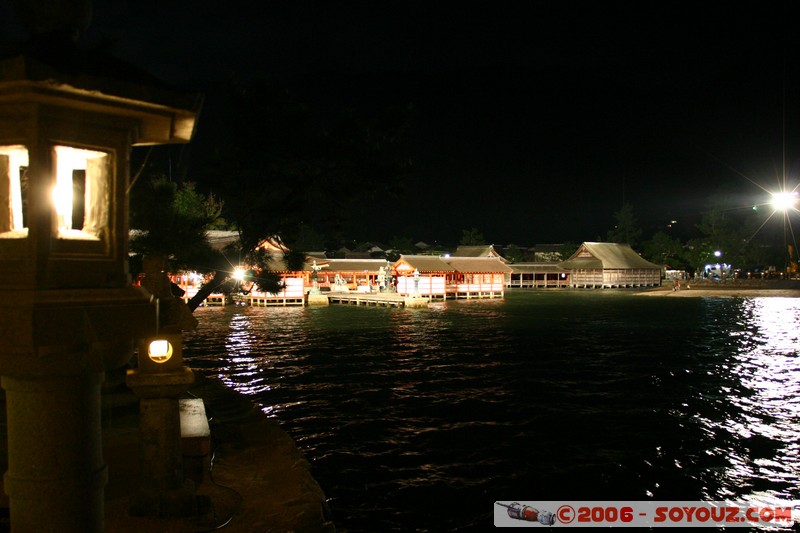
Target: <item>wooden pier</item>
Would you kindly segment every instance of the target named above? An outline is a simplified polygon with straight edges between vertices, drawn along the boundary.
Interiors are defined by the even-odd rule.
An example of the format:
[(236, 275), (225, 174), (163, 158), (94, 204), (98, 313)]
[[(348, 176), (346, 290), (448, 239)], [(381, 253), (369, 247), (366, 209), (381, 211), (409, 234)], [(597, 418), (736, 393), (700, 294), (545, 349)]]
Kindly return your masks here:
[(331, 292), (326, 295), (330, 304), (353, 305), (380, 307), (426, 307), (429, 301), (428, 297), (411, 297), (395, 293), (370, 293), (348, 292)]
[(207, 306), (225, 306), (232, 302), (226, 296), (222, 294), (211, 294), (204, 300), (203, 304)]
[(258, 307), (286, 306), (323, 305), (335, 304), (380, 307), (398, 307), (414, 308), (427, 307), (429, 303), (435, 300), (458, 299), (492, 299), (505, 297), (502, 289), (498, 291), (482, 290), (460, 285), (449, 290), (445, 294), (423, 295), (412, 296), (407, 294), (351, 291), (343, 292), (334, 291), (309, 294), (303, 297), (266, 295), (250, 295), (233, 298), (229, 298), (221, 294), (212, 294), (205, 300), (204, 305), (211, 306), (223, 306), (234, 304)]
[(332, 292), (327, 295), (331, 304), (358, 305), (369, 306), (402, 307), (404, 304), (404, 296), (394, 293), (370, 293), (348, 292)]
[[(278, 306), (282, 307), (291, 306), (302, 306), (306, 305), (306, 301), (305, 296), (261, 295), (249, 295), (237, 297), (229, 297), (222, 294), (211, 294), (204, 301), (202, 305), (212, 307), (220, 307), (232, 304), (259, 307), (269, 307)], [(188, 302), (189, 298), (184, 296), (184, 301)]]
[(305, 297), (295, 297), (273, 296), (251, 296), (247, 298), (247, 304), (251, 306), (262, 307), (287, 306), (305, 306)]

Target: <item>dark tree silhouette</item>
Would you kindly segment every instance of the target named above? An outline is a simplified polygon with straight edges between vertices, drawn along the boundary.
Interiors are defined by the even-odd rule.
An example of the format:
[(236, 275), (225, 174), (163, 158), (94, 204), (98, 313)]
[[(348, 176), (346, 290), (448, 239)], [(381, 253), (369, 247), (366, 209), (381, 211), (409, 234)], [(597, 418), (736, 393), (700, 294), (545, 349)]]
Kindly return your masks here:
[(327, 239), (338, 236), (349, 211), (375, 194), (391, 194), (409, 165), (404, 143), (411, 115), (411, 107), (395, 107), (368, 114), (354, 108), (321, 113), (298, 101), (286, 90), (264, 81), (252, 81), (247, 83), (232, 83), (224, 91), (225, 112), (214, 116), (216, 137), (212, 140), (213, 154), (204, 154), (207, 161), (199, 178), (208, 186), (214, 187), (225, 200), (227, 218), (240, 229), (244, 250), (251, 250), (267, 236), (279, 235), (290, 247), (302, 241), (302, 232), (310, 228)]
[(614, 215), (616, 223), (614, 227), (608, 233), (607, 238), (609, 242), (625, 243), (630, 245), (635, 248), (639, 243), (642, 233), (642, 231), (634, 214), (632, 205), (625, 203)]
[[(251, 81), (246, 83), (232, 83), (216, 94), (210, 115), (200, 122), (200, 138), (193, 149), (192, 178), (197, 178), (199, 190), (211, 191), (225, 203), (221, 214), (240, 234), (240, 248), (237, 259), (253, 268), (252, 276), (263, 290), (277, 291), (277, 277), (270, 272), (269, 258), (257, 246), (267, 238), (277, 238), (295, 251), (285, 257), (290, 269), (302, 269), (304, 247), (309, 244), (308, 235), (313, 232), (315, 244), (322, 240), (329, 241), (338, 236), (349, 211), (376, 194), (393, 194), (410, 164), (405, 147), (406, 133), (413, 111), (410, 106), (391, 107), (368, 114), (352, 108), (329, 113), (317, 113), (277, 86), (261, 81)], [(225, 284), (232, 271), (231, 265), (219, 254), (202, 255), (209, 251), (200, 236), (208, 226), (209, 220), (183, 219), (170, 207), (172, 200), (160, 190), (161, 197), (138, 204), (131, 209), (150, 220), (147, 237), (136, 244), (143, 251), (157, 246), (176, 259), (174, 264), (206, 265), (214, 277), (189, 304), (194, 309), (210, 293)], [(214, 123), (203, 136), (203, 124)]]

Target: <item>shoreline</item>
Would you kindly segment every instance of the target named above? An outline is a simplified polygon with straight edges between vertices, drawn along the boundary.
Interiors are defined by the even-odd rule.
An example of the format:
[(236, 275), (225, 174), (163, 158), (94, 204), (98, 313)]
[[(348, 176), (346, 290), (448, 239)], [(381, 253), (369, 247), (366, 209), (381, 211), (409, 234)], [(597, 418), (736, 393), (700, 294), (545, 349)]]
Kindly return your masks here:
[(178, 533), (223, 530), (228, 533), (303, 531), (335, 533), (336, 528), (330, 517), (325, 493), (312, 474), (311, 465), (292, 437), (282, 428), (277, 420), (266, 416), (253, 401), (219, 381), (196, 372), (194, 383), (186, 396), (203, 399), (211, 431), (211, 449), (192, 472), (199, 476), (194, 482), (198, 503), (198, 515), (177, 518), (130, 516), (130, 497), (136, 493), (141, 473), (140, 450), (139, 399), (123, 384), (105, 390), (102, 397), (104, 414), (103, 453), (109, 472), (105, 493), (105, 529), (118, 533), (152, 531)]
[(671, 284), (639, 292), (638, 295), (645, 296), (676, 297), (706, 297), (739, 298), (781, 297), (800, 298), (800, 283), (793, 281), (778, 281), (774, 283), (764, 282), (736, 282), (716, 284), (702, 282), (694, 284), (690, 282), (679, 290), (673, 290)]

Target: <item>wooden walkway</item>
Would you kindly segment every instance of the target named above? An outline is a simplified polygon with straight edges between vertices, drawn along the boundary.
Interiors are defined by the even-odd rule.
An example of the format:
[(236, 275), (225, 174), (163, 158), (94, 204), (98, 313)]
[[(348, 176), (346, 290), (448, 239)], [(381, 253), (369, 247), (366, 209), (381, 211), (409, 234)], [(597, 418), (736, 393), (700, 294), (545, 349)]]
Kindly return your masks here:
[(380, 307), (426, 307), (430, 301), (430, 298), (423, 296), (412, 297), (395, 293), (369, 293), (347, 292), (331, 292), (326, 295), (330, 304), (353, 305)]
[(208, 306), (225, 306), (231, 303), (231, 300), (224, 295), (220, 294), (211, 294), (203, 301), (203, 305)]
[(332, 292), (327, 294), (330, 304), (358, 305), (369, 306), (402, 307), (405, 305), (405, 297), (395, 293), (369, 293), (347, 292)]
[[(212, 294), (206, 298), (202, 305), (210, 307), (220, 307), (234, 304), (241, 305), (261, 307), (278, 306), (306, 306), (305, 297), (266, 296), (254, 296), (230, 297), (220, 294)], [(184, 301), (188, 302), (189, 298), (184, 297)]]
[(282, 296), (278, 297), (272, 296), (251, 296), (246, 300), (250, 306), (264, 307), (277, 306), (305, 306), (305, 297), (284, 297)]
[[(487, 299), (504, 298), (504, 292), (459, 290), (455, 289), (444, 294), (415, 296), (393, 293), (339, 292), (322, 292), (316, 295), (309, 295), (309, 301), (305, 297), (245, 296), (238, 298), (229, 298), (223, 295), (211, 294), (203, 304), (207, 306), (223, 306), (234, 304), (263, 307), (272, 306), (294, 306), (335, 304), (380, 307), (427, 307), (429, 302), (434, 300), (459, 299)], [(311, 303), (312, 297), (323, 300)]]

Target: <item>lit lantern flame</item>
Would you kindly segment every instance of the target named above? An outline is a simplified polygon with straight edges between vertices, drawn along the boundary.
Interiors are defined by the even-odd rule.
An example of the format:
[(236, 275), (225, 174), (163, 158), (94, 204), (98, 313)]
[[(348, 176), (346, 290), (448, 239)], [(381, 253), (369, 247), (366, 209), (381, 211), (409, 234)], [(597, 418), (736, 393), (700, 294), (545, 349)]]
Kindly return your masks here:
[(157, 339), (150, 342), (148, 349), (148, 354), (151, 360), (156, 363), (165, 363), (170, 359), (173, 353), (173, 348), (170, 342), (165, 339)]

